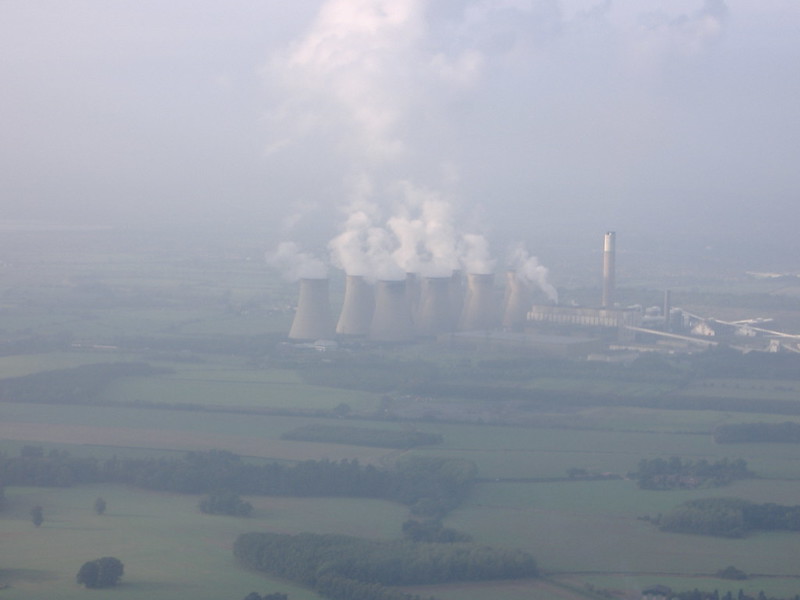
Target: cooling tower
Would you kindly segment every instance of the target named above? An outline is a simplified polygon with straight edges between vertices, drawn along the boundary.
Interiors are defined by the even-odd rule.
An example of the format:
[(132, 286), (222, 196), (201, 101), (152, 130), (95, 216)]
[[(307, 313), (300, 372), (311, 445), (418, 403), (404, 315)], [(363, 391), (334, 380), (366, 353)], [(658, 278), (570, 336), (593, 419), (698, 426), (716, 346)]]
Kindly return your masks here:
[(612, 307), (614, 302), (615, 282), (615, 232), (606, 232), (604, 240), (603, 267), (603, 281), (602, 306), (607, 308)]
[(372, 288), (361, 276), (354, 276), (348, 275), (346, 279), (344, 301), (336, 329), (336, 333), (345, 336), (368, 336), (374, 308), (374, 300)]
[(494, 277), (490, 274), (475, 274), (469, 273), (467, 277), (467, 292), (459, 325), (460, 331), (481, 330), (488, 330), (494, 328), (496, 324), (495, 309), (496, 304), (493, 295), (493, 285)]
[(329, 339), (333, 336), (333, 329), (329, 303), (327, 279), (300, 279), (299, 297), (297, 309), (288, 338), (294, 340), (306, 340)]
[(403, 279), (398, 281), (378, 281), (375, 285), (375, 308), (371, 323), (369, 338), (374, 341), (383, 342), (404, 342), (413, 340), (413, 324), (406, 291), (406, 283)]
[(424, 277), (421, 282), (421, 295), (415, 323), (417, 336), (428, 337), (452, 331), (454, 327), (454, 320), (451, 301), (451, 277)]
[(455, 321), (455, 317), (461, 314), (463, 308), (464, 298), (464, 288), (463, 275), (460, 270), (454, 270), (450, 279), (451, 310)]
[(420, 283), (417, 274), (409, 272), (410, 273), (406, 273), (405, 288), (405, 293), (411, 315), (415, 315), (419, 307), (420, 295)]
[(510, 331), (519, 332), (523, 330), (526, 319), (527, 313), (532, 304), (531, 290), (527, 284), (519, 279), (515, 271), (508, 271), (506, 274), (506, 285), (502, 324), (503, 329)]

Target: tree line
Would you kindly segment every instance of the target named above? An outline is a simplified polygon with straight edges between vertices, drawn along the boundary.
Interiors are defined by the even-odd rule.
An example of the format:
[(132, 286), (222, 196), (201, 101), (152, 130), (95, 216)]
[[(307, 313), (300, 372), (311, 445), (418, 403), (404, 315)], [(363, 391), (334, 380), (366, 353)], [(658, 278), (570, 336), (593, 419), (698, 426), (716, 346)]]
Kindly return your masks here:
[(429, 457), (408, 457), (397, 462), (393, 469), (380, 469), (370, 465), (362, 465), (356, 460), (309, 460), (291, 464), (276, 463), (256, 464), (245, 462), (238, 455), (225, 451), (190, 452), (180, 459), (156, 458), (112, 458), (104, 460), (74, 457), (65, 452), (53, 451), (45, 454), (41, 447), (25, 447), (20, 456), (0, 456), (0, 482), (6, 485), (65, 486), (87, 483), (121, 483), (154, 490), (198, 494), (224, 491), (239, 494), (276, 496), (332, 496), (377, 498), (396, 501), (409, 506), (413, 514), (425, 517), (440, 517), (459, 504), (469, 493), (477, 472), (473, 462), (461, 459)]
[(335, 443), (372, 447), (406, 449), (424, 445), (442, 444), (443, 438), (441, 434), (416, 431), (401, 431), (348, 426), (338, 426), (318, 424), (314, 424), (298, 428), (282, 435), (281, 439), (290, 440)]
[(663, 531), (683, 533), (693, 533), (726, 537), (742, 537), (753, 531), (768, 530), (800, 531), (800, 505), (789, 506), (772, 503), (755, 503), (736, 498), (708, 498), (688, 501), (667, 513), (652, 520)]
[(538, 574), (536, 562), (529, 553), (518, 550), (505, 550), (471, 544), (442, 544), (405, 541), (375, 541), (341, 535), (304, 533), (295, 535), (259, 532), (240, 535), (234, 545), (234, 554), (237, 560), (246, 567), (266, 572), (310, 587), (320, 594), (333, 600), (410, 600), (417, 597), (384, 587), (387, 586), (419, 585), (457, 581), (470, 581), (532, 577)]
[(788, 421), (780, 423), (753, 423), (721, 425), (714, 430), (713, 436), (716, 443), (745, 443), (750, 442), (773, 443), (800, 443), (800, 424)]
[(722, 486), (738, 479), (752, 477), (753, 473), (747, 469), (747, 462), (742, 459), (731, 460), (724, 458), (712, 463), (704, 459), (694, 461), (674, 456), (666, 460), (662, 458), (643, 459), (639, 462), (637, 470), (629, 475), (636, 480), (639, 488), (653, 490), (690, 489), (703, 486)]

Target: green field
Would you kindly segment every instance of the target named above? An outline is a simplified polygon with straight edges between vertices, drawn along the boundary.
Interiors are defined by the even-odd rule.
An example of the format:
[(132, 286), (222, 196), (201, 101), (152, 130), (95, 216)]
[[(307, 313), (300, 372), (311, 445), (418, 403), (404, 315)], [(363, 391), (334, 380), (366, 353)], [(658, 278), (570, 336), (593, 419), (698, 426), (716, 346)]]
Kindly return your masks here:
[[(406, 455), (465, 458), (477, 464), (479, 480), (465, 502), (446, 516), (445, 525), (472, 535), (477, 543), (530, 550), (544, 572), (544, 579), (419, 587), (413, 591), (446, 600), (523, 600), (578, 599), (592, 587), (635, 597), (641, 588), (660, 582), (678, 589), (729, 589), (787, 597), (800, 592), (800, 532), (760, 532), (735, 540), (661, 532), (638, 517), (666, 512), (689, 499), (729, 495), (764, 503), (797, 504), (800, 493), (798, 446), (790, 444), (715, 444), (711, 433), (719, 424), (800, 421), (800, 417), (725, 410), (675, 410), (591, 404), (572, 406), (458, 398), (421, 398), (393, 389), (370, 391), (304, 384), (303, 373), (329, 359), (314, 352), (293, 354), (270, 347), (228, 355), (200, 349), (205, 342), (287, 331), (296, 289), (271, 277), (260, 260), (261, 241), (237, 240), (222, 253), (204, 241), (182, 244), (98, 233), (93, 240), (70, 234), (47, 245), (34, 235), (14, 234), (0, 243), (5, 264), (0, 286), (0, 380), (97, 363), (144, 361), (169, 370), (156, 376), (117, 378), (94, 397), (70, 404), (0, 403), (0, 452), (13, 456), (29, 443), (90, 457), (177, 457), (190, 450), (227, 449), (252, 460), (353, 459), (385, 467)], [(286, 591), (292, 600), (317, 599), (312, 592), (241, 569), (233, 560), (230, 547), (237, 534), (249, 531), (340, 533), (384, 539), (399, 538), (409, 508), (385, 501), (341, 498), (246, 498), (256, 509), (251, 519), (203, 516), (197, 508), (198, 498), (108, 485), (62, 489), (7, 487), (8, 508), (0, 513), (0, 585), (0, 597), (16, 600), (96, 597), (73, 582), (82, 562), (107, 555), (119, 557), (127, 573), (113, 596), (131, 600), (240, 599), (250, 592)], [(710, 377), (687, 384), (608, 377), (539, 376), (519, 384), (523, 389), (643, 400), (665, 396), (800, 402), (800, 384), (795, 380)], [(673, 456), (694, 460), (745, 459), (758, 478), (739, 481), (727, 487), (660, 492), (640, 490), (626, 475), (644, 458)], [(444, 443), (406, 451), (280, 439), (283, 434), (314, 423), (441, 434)], [(402, 361), (431, 361), (444, 373), (467, 373), (485, 357), (449, 351), (431, 343), (369, 350), (363, 358)], [(617, 480), (565, 481), (570, 468), (617, 475)], [(742, 583), (719, 580), (713, 573), (732, 564), (755, 577)], [(37, 503), (44, 507), (45, 523), (37, 530), (27, 512)], [(403, 404), (417, 408), (418, 417), (406, 420), (389, 410)], [(107, 515), (94, 515), (91, 503), (100, 495), (108, 502)], [(135, 346), (139, 338), (156, 347)], [(119, 350), (126, 342), (137, 350)]]
[[(82, 562), (103, 556), (118, 556), (125, 565), (124, 584), (114, 591), (115, 598), (158, 598), (164, 600), (242, 598), (250, 592), (283, 591), (300, 600), (318, 598), (314, 594), (285, 582), (273, 581), (264, 576), (239, 569), (233, 562), (231, 546), (237, 534), (262, 529), (293, 533), (312, 529), (332, 533), (349, 533), (365, 537), (388, 538), (398, 532), (405, 513), (401, 507), (387, 502), (367, 500), (253, 498), (254, 516), (247, 518), (202, 515), (197, 508), (198, 497), (148, 492), (113, 486), (83, 486), (70, 489), (15, 488), (8, 491), (9, 508), (0, 516), (0, 581), (12, 584), (1, 592), (4, 598), (17, 599), (55, 597), (67, 600), (86, 597), (87, 591), (73, 583), (75, 575)], [(35, 504), (43, 506), (45, 520), (41, 528), (34, 528), (27, 513), (28, 507)], [(92, 510), (94, 499), (99, 496), (107, 501), (107, 513), (98, 517)]]

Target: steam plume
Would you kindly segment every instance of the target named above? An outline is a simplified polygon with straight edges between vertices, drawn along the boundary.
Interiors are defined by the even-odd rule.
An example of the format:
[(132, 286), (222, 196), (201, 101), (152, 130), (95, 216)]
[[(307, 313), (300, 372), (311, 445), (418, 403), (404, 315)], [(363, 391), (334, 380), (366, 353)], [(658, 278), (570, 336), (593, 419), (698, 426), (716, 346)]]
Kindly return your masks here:
[(280, 271), (285, 278), (291, 281), (296, 281), (300, 279), (322, 279), (327, 277), (327, 270), (323, 262), (309, 253), (301, 251), (295, 242), (281, 242), (274, 251), (266, 253), (265, 257), (268, 264)]
[(523, 282), (529, 285), (534, 285), (544, 292), (552, 302), (558, 303), (558, 296), (556, 288), (548, 282), (549, 270), (540, 264), (537, 257), (530, 256), (524, 245), (520, 243), (513, 247), (509, 255), (509, 264), (516, 272), (519, 279)]

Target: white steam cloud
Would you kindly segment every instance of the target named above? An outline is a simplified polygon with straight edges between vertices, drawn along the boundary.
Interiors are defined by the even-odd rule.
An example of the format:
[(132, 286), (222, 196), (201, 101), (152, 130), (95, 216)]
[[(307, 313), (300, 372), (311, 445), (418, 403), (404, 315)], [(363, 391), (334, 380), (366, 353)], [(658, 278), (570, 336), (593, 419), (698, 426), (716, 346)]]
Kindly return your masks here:
[(525, 246), (521, 243), (513, 246), (509, 254), (509, 266), (516, 271), (516, 275), (519, 280), (528, 285), (537, 287), (545, 293), (549, 299), (554, 303), (558, 303), (558, 296), (556, 288), (548, 281), (549, 273), (548, 269), (540, 264), (536, 256), (531, 256)]
[(268, 264), (282, 273), (284, 277), (291, 281), (295, 281), (299, 279), (322, 279), (327, 277), (327, 269), (321, 260), (306, 252), (301, 251), (295, 242), (283, 242), (273, 251), (267, 253), (265, 257)]

